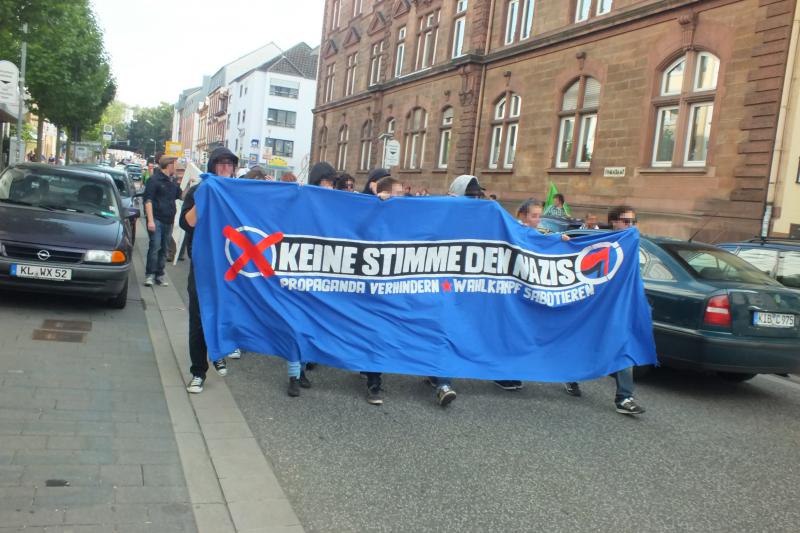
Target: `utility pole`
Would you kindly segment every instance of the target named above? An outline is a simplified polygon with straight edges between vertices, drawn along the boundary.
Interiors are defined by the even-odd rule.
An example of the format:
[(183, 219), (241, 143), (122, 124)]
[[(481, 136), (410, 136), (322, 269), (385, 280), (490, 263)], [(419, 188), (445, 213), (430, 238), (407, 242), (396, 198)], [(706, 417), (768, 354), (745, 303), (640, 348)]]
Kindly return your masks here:
[(26, 38), (28, 27), (27, 23), (23, 23), (22, 28), (23, 36), (21, 46), (21, 60), (19, 82), (19, 107), (17, 125), (17, 136), (18, 162), (23, 162), (25, 155), (25, 146), (22, 137), (22, 131), (24, 119), (24, 105), (25, 83), (27, 45)]

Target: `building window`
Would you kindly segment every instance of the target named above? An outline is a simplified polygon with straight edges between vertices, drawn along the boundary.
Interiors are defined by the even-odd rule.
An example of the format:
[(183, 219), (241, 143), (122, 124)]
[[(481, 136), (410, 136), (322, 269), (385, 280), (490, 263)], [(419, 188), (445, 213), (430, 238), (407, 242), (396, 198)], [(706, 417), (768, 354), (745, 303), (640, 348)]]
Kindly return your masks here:
[(446, 107), (442, 113), (442, 119), (440, 131), (438, 164), (436, 165), (441, 169), (446, 169), (448, 165), (452, 134), (452, 129), (454, 118), (454, 112), (452, 107)]
[(690, 51), (667, 66), (661, 74), (658, 96), (654, 97), (655, 129), (651, 165), (657, 167), (706, 166), (720, 63), (716, 56), (707, 52)]
[(531, 35), (535, 8), (535, 0), (508, 0), (507, 7), (506, 22), (504, 44), (508, 45), (513, 43), (518, 40), (528, 39)]
[(353, 0), (353, 16), (354, 18), (358, 16), (362, 13), (363, 1), (364, 0)]
[[(589, 168), (593, 154), (601, 87), (597, 80), (590, 77), (582, 76), (571, 84), (563, 94), (561, 110), (559, 114), (559, 131), (556, 152), (556, 168)], [(578, 150), (573, 150), (576, 145)]]
[(357, 52), (347, 56), (347, 63), (345, 83), (344, 93), (345, 97), (354, 94), (356, 77), (357, 57)]
[(378, 43), (373, 44), (371, 48), (370, 73), (370, 86), (378, 84), (382, 81), (383, 73), (384, 50), (385, 42), (383, 40)]
[(332, 63), (326, 66), (325, 84), (324, 103), (330, 102), (334, 98), (335, 75), (335, 63)]
[(296, 112), (269, 108), (268, 113), (267, 124), (270, 125), (291, 128), (295, 128), (296, 122)]
[(365, 171), (370, 169), (371, 163), (372, 135), (372, 120), (367, 120), (363, 125), (361, 131), (361, 148), (359, 170)]
[(319, 138), (319, 161), (327, 161), (327, 151), (328, 131), (327, 127), (323, 127), (320, 131)]
[(245, 123), (246, 121), (246, 109), (242, 111), (242, 123)]
[(240, 97), (244, 96), (243, 95), (243, 90), (244, 86), (240, 86)]
[(346, 168), (347, 152), (347, 145), (349, 138), (349, 130), (347, 125), (343, 125), (339, 131), (337, 151), (337, 163), (336, 167), (340, 170), (344, 170)]
[(497, 101), (494, 108), (490, 144), (489, 167), (495, 169), (502, 165), (505, 170), (513, 168), (519, 132), (519, 119), (521, 112), (521, 98), (517, 93), (508, 92)]
[(405, 47), (406, 27), (404, 26), (398, 30), (398, 43), (396, 47), (395, 62), (395, 71), (394, 76), (399, 77), (403, 75), (405, 56)]
[(595, 16), (601, 16), (610, 12), (612, 8), (613, 0), (577, 0), (575, 16), (575, 22), (581, 22), (587, 20), (594, 15)]
[(337, 29), (339, 27), (339, 23), (341, 7), (341, 0), (332, 0), (332, 7), (331, 24), (330, 29), (333, 30)]
[(408, 114), (406, 123), (405, 144), (405, 168), (410, 169), (417, 169), (421, 168), (424, 162), (424, 155), (426, 136), (427, 118), (427, 114), (424, 109), (417, 107)]
[(428, 68), (435, 63), (436, 50), (438, 38), (438, 30), (440, 15), (440, 10), (436, 10), (419, 18), (419, 29), (417, 45), (416, 70)]
[(387, 166), (385, 160), (388, 146), (388, 142), (393, 139), (396, 129), (396, 123), (395, 119), (391, 118), (386, 121), (386, 133), (383, 137), (383, 159), (381, 163), (383, 167)]
[(289, 98), (297, 99), (299, 96), (299, 88), (293, 87), (288, 87), (274, 84), (270, 84), (270, 95)]
[(265, 148), (269, 148), (274, 156), (289, 157), (289, 158), (293, 157), (293, 152), (294, 142), (290, 140), (286, 140), (270, 138), (266, 138), (264, 144)]
[(466, 17), (461, 16), (454, 21), (453, 32), (453, 40), (452, 57), (456, 58), (464, 55), (463, 50), (463, 45), (464, 45)]

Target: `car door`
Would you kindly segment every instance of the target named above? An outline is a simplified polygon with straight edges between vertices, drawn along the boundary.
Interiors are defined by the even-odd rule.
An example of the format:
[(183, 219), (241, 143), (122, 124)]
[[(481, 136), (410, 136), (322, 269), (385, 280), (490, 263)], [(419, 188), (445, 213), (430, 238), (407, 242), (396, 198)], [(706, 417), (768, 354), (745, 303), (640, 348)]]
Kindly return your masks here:
[(665, 261), (659, 248), (648, 241), (641, 240), (639, 260), (641, 276), (644, 282), (647, 298), (652, 310), (652, 319), (655, 325), (671, 325), (683, 327), (691, 327), (692, 320), (686, 314), (686, 307), (687, 297), (685, 289), (680, 282), (678, 274), (672, 265)]

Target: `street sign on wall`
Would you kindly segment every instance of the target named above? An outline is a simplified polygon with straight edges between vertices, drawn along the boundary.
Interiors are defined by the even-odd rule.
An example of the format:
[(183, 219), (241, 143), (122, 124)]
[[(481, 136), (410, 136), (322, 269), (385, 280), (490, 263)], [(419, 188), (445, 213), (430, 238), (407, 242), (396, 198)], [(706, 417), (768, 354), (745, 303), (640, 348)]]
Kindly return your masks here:
[(166, 141), (165, 148), (165, 155), (172, 157), (181, 157), (183, 154), (183, 147), (180, 142), (170, 141)]
[(387, 168), (393, 167), (399, 165), (400, 161), (400, 142), (396, 140), (391, 140), (386, 142), (384, 157), (384, 167)]

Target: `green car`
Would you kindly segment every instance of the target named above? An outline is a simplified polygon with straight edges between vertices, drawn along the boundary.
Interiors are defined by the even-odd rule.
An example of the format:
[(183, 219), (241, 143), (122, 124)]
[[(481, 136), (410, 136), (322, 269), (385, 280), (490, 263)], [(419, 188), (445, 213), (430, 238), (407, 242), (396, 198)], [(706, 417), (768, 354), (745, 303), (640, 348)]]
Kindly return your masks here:
[[(800, 290), (785, 287), (736, 255), (713, 245), (665, 238), (641, 236), (639, 262), (647, 298), (652, 310), (655, 343), (660, 363), (666, 366), (715, 372), (728, 380), (745, 381), (760, 373), (800, 373)], [(568, 233), (574, 235), (587, 234), (586, 230)]]

